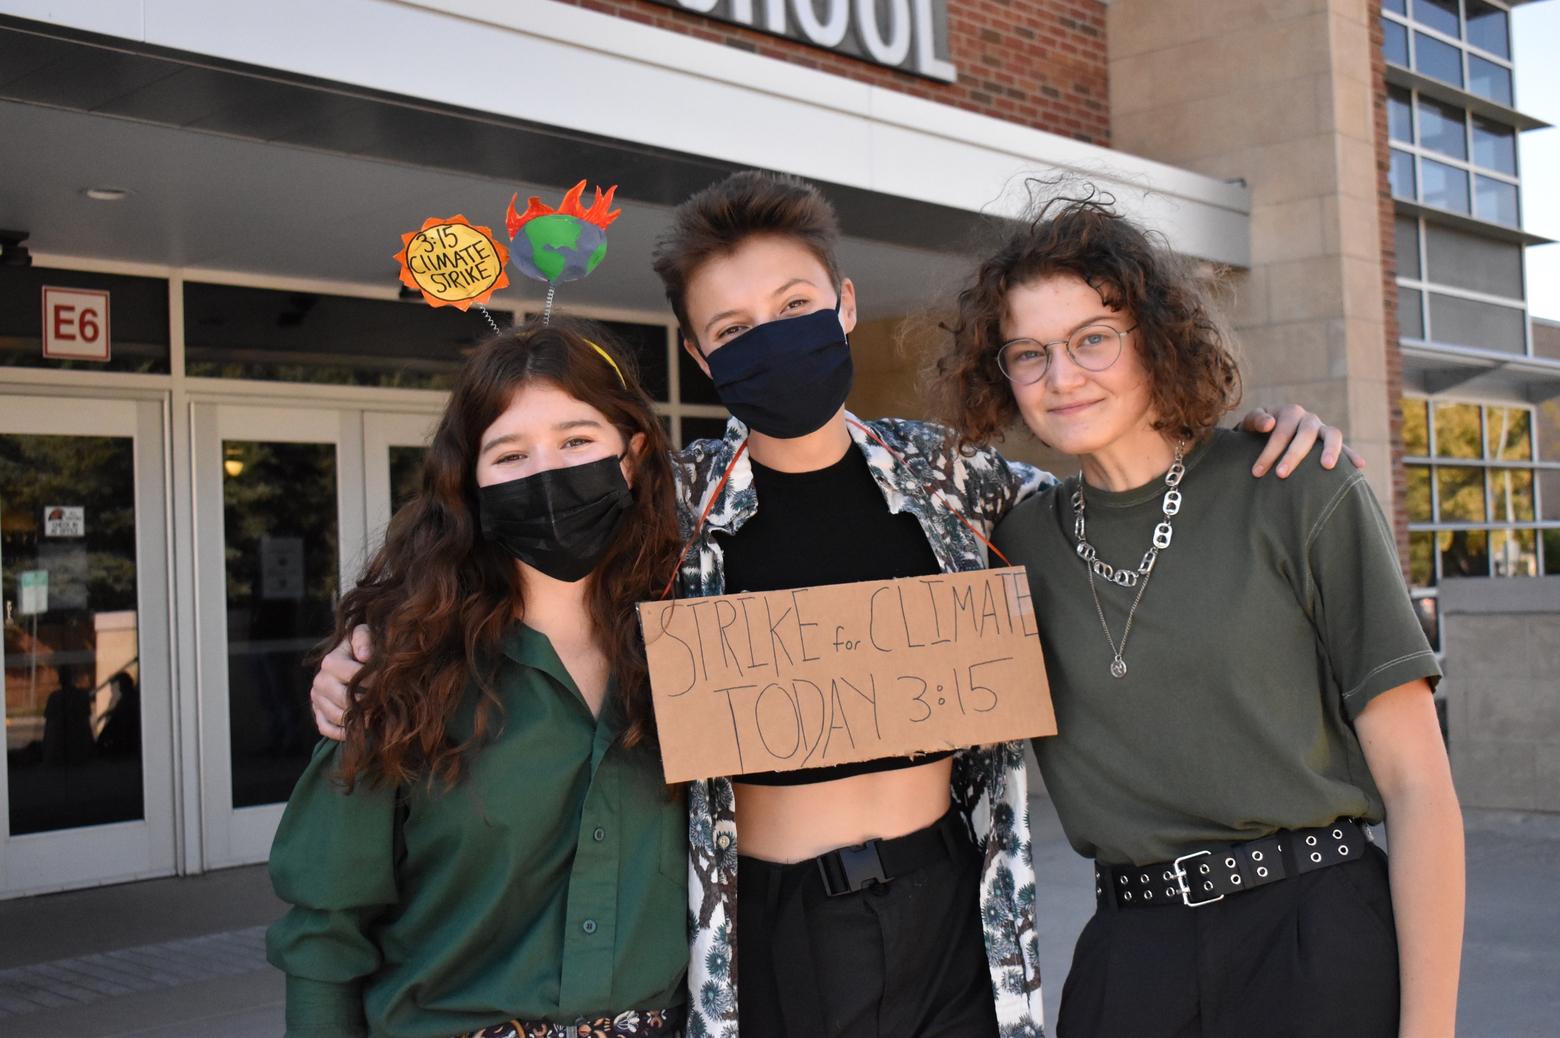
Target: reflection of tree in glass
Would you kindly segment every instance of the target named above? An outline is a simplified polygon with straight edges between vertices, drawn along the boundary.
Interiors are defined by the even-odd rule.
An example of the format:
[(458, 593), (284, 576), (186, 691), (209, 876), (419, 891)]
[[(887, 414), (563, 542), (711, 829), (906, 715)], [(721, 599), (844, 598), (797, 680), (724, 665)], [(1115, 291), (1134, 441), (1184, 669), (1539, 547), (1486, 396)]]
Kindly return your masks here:
[(1494, 519), (1500, 522), (1515, 522), (1532, 521), (1535, 516), (1532, 469), (1492, 469), (1491, 474), (1491, 484)]
[(1483, 469), (1471, 467), (1440, 466), (1436, 469), (1438, 484), (1440, 519), (1447, 522), (1482, 522), (1487, 520)]
[(1435, 585), (1434, 563), (1433, 556), (1435, 535), (1429, 532), (1416, 532), (1409, 535), (1410, 559), (1410, 582), (1415, 587), (1428, 587)]
[[(16, 600), (17, 572), (38, 568), (39, 547), (48, 544), (85, 549), (86, 599), (93, 612), (135, 609), (134, 458), (132, 440), (127, 437), (0, 435), (0, 556), (4, 562), (3, 598)], [(85, 518), (84, 538), (45, 538), (43, 509), (54, 506), (83, 506)], [(53, 598), (67, 589), (50, 587)]]
[(392, 446), (389, 450), (391, 514), (396, 513), (421, 490), (422, 470), (427, 451), (426, 447)]
[(229, 609), (255, 608), (261, 591), (261, 537), (298, 537), (303, 545), (304, 598), (293, 607), (307, 606), (310, 619), (299, 617), (300, 625), (318, 635), (328, 629), (337, 583), (337, 518), (335, 450), (332, 444), (238, 442), (226, 441), (223, 449), (243, 464), (239, 476), (224, 475), (224, 527)]
[(1542, 461), (1560, 461), (1560, 398), (1548, 400), (1537, 408), (1537, 435), (1539, 456)]
[(1403, 420), (1402, 430), (1405, 452), (1408, 456), (1425, 456), (1429, 454), (1427, 423), (1427, 402), (1421, 399), (1401, 398), (1401, 405)]
[(1489, 576), (1488, 535), (1486, 530), (1459, 530), (1455, 531), (1440, 531), (1439, 537), (1443, 575), (1448, 577), (1465, 576), (1477, 576)]
[(1408, 517), (1411, 522), (1427, 522), (1433, 520), (1430, 487), (1430, 467), (1410, 465), (1405, 467), (1406, 484), (1405, 495), (1405, 503)]
[(1474, 404), (1438, 403), (1434, 405), (1435, 419), (1436, 452), (1439, 456), (1448, 457), (1478, 458), (1483, 456), (1481, 427), (1479, 406)]
[(1526, 410), (1513, 408), (1490, 408), (1487, 415), (1488, 427), (1491, 445), (1497, 458), (1508, 461), (1529, 460), (1532, 456), (1532, 444), (1529, 423), (1529, 414)]
[(1536, 576), (1537, 570), (1535, 530), (1496, 530), (1491, 532), (1491, 547), (1494, 575), (1499, 577)]
[(192, 376), (321, 384), (373, 386), (391, 388), (432, 389), (450, 389), (459, 362), (449, 362), (437, 368), (404, 366), (384, 371), (378, 368), (274, 363), (223, 363), (203, 361), (190, 364), (187, 373)]

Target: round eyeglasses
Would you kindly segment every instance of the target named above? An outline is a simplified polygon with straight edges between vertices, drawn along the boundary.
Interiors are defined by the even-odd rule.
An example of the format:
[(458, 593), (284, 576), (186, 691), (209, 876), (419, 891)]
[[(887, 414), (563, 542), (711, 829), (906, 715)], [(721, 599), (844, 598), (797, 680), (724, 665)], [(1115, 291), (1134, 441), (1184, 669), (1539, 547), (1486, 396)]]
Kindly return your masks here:
[(1032, 384), (1042, 379), (1048, 371), (1054, 345), (1063, 345), (1073, 363), (1086, 370), (1096, 372), (1106, 370), (1120, 358), (1126, 335), (1136, 329), (1137, 325), (1123, 330), (1104, 324), (1095, 324), (1081, 328), (1067, 338), (1042, 343), (1030, 338), (1020, 338), (1007, 341), (999, 347), (997, 358), (1000, 369), (1011, 382), (1022, 385)]

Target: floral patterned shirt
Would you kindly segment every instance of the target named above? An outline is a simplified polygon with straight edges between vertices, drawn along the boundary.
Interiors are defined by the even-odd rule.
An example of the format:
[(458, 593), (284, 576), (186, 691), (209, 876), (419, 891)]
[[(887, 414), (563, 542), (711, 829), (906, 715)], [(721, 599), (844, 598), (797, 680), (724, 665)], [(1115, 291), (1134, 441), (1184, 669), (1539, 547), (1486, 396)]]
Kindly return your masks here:
[[(952, 795), (985, 857), (980, 896), (985, 939), (1001, 1037), (1044, 1035), (1035, 912), (1035, 880), (1027, 805), (1027, 781), (1021, 741), (963, 750), (954, 757)], [(919, 522), (944, 571), (968, 571), (987, 567), (986, 548), (958, 514), (986, 536), (1017, 501), (1055, 482), (1054, 477), (1030, 466), (1006, 461), (989, 448), (961, 454), (944, 427), (900, 419), (860, 420), (846, 413), (848, 427), (892, 513), (910, 512)], [(691, 783), (689, 795), (690, 996), (687, 1025), (688, 1038), (738, 1038), (735, 920), (738, 847), (732, 781), (719, 778)], [(698, 441), (673, 457), (679, 476), (681, 533), (693, 540), (679, 573), (679, 595), (702, 596), (724, 594), (724, 560), (713, 532), (735, 533), (759, 508), (748, 454), (737, 455), (748, 434), (745, 425), (732, 418), (722, 439)]]

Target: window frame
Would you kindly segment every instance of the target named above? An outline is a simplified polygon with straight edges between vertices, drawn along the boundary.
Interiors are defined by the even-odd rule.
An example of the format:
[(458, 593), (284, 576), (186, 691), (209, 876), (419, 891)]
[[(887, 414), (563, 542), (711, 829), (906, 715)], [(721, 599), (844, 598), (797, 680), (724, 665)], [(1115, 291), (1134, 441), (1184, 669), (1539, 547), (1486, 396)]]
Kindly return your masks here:
[[(1388, 105), (1393, 104), (1392, 93), (1398, 91), (1407, 93), (1412, 141), (1405, 142), (1391, 137), (1389, 120), (1389, 150), (1410, 156), (1413, 164), (1413, 196), (1405, 196), (1394, 191), (1392, 197), (1508, 230), (1521, 230), (1523, 222), (1520, 147), (1516, 147), (1517, 127), (1511, 126), (1515, 154), (1513, 174), (1477, 164), (1473, 123), (1475, 113), (1465, 106), (1454, 105), (1433, 96), (1424, 95), (1416, 88), (1388, 86)], [(1465, 158), (1458, 158), (1421, 145), (1420, 96), (1444, 109), (1453, 108), (1461, 112)], [(1447, 208), (1424, 200), (1423, 160), (1428, 160), (1463, 171), (1468, 176), (1468, 211)], [(1477, 180), (1480, 176), (1506, 184), (1516, 191), (1516, 222), (1509, 224), (1478, 213)], [(1487, 122), (1499, 122), (1482, 113), (1476, 113)]]
[[(1537, 408), (1534, 404), (1462, 397), (1450, 394), (1432, 395), (1404, 392), (1399, 401), (1400, 412), (1410, 401), (1426, 407), (1426, 454), (1408, 454), (1406, 446), (1402, 461), (1406, 471), (1410, 467), (1427, 469), (1429, 477), (1430, 519), (1421, 521), (1407, 515), (1408, 534), (1468, 531), (1481, 531), (1492, 536), (1495, 532), (1534, 531), (1536, 576), (1543, 576), (1547, 570), (1542, 530), (1560, 529), (1560, 519), (1545, 520), (1542, 480), (1538, 479), (1539, 471), (1560, 471), (1560, 461), (1543, 460), (1539, 452)], [(1438, 468), (1478, 468), (1483, 475), (1485, 520), (1478, 522), (1441, 520)], [(1434, 407), (1447, 404), (1478, 406), (1480, 414), (1481, 454), (1476, 458), (1437, 456)], [(1532, 473), (1534, 519), (1505, 522), (1496, 519), (1495, 499), (1490, 474), (1510, 469)], [(1509, 461), (1495, 456), (1499, 449), (1490, 445), (1490, 411), (1495, 408), (1522, 411), (1528, 418), (1527, 436), (1530, 459)], [(1440, 550), (1431, 553), (1431, 585), (1412, 584), (1417, 597), (1433, 597), (1444, 576)], [(1494, 577), (1492, 556), (1485, 577)]]
[[(1507, 108), (1516, 109), (1516, 81), (1513, 58), (1500, 56), (1474, 44), (1467, 39), (1467, 6), (1464, 0), (1457, 0), (1459, 36), (1454, 37), (1413, 18), (1411, 3), (1405, 5), (1405, 13), (1400, 14), (1382, 7), (1381, 18), (1404, 27), (1408, 36), (1409, 70), (1441, 83), (1445, 82), (1419, 69), (1416, 32), (1456, 48), (1459, 52), (1461, 83), (1448, 85), (1493, 104)], [(1503, 101), (1478, 93), (1471, 88), (1469, 60), (1470, 55), (1504, 68), (1511, 78), (1511, 101)], [(1507, 17), (1507, 46), (1511, 50), (1511, 6), (1496, 0), (1483, 0), (1491, 6), (1504, 11)]]
[[(1532, 330), (1525, 296), (1504, 296), (1448, 285), (1430, 280), (1428, 265), (1428, 226), (1435, 221), (1424, 216), (1398, 212), (1394, 218), (1412, 220), (1416, 226), (1416, 234), (1418, 277), (1400, 275), (1395, 279), (1399, 290), (1411, 289), (1419, 292), (1419, 323), (1425, 334), (1421, 337), (1400, 336), (1401, 342), (1455, 351), (1473, 351), (1508, 358), (1533, 356)], [(1523, 348), (1520, 353), (1447, 342), (1436, 339), (1430, 316), (1430, 303), (1432, 294), (1493, 305), (1520, 311), (1523, 325)], [(1524, 287), (1526, 282), (1526, 250), (1519, 247), (1520, 281)]]

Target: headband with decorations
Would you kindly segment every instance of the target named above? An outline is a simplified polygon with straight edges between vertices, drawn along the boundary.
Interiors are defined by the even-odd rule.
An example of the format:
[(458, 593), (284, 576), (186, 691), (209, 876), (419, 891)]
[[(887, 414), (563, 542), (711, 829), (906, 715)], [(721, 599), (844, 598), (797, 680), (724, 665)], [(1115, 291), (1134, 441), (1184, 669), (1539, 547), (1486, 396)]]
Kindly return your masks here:
[[(597, 268), (607, 251), (606, 229), (622, 212), (611, 208), (616, 184), (604, 191), (595, 187), (593, 203), (587, 210), (580, 202), (587, 183), (583, 178), (569, 190), (556, 210), (532, 195), (523, 214), (515, 212), (516, 191), (506, 211), (506, 229), (513, 245), (518, 233), (525, 239), (511, 250), (499, 242), (490, 227), (471, 224), (462, 214), (446, 218), (429, 217), (418, 230), (402, 234), (402, 247), (394, 256), (400, 264), (400, 281), (420, 293), (430, 306), (477, 307), (495, 334), (501, 331), (486, 307), (494, 292), (511, 284), (505, 267), (511, 260), (522, 274), (548, 284), (542, 315), (543, 324), (549, 323), (557, 285), (586, 277)], [(613, 369), (626, 390), (626, 380), (617, 362), (599, 344), (585, 340)]]

